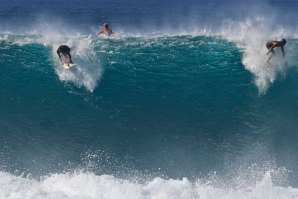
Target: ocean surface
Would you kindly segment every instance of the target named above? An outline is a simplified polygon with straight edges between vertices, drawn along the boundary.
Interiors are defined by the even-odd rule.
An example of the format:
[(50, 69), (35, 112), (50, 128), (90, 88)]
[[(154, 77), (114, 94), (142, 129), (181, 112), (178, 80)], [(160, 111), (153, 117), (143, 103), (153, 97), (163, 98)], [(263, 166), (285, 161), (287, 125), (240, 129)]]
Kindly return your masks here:
[[(0, 199), (19, 199), (208, 199), (221, 198), (232, 199), (277, 199), (298, 198), (298, 6), (297, 0), (183, 0), (71, 0), (1, 0), (0, 13)], [(272, 67), (266, 66), (267, 52), (265, 45), (268, 39), (287, 39), (284, 60), (280, 49), (276, 48), (276, 54), (272, 61)], [(61, 44), (69, 45), (76, 66), (66, 70), (60, 65), (56, 51)], [(95, 36), (105, 21), (115, 33), (114, 37)]]

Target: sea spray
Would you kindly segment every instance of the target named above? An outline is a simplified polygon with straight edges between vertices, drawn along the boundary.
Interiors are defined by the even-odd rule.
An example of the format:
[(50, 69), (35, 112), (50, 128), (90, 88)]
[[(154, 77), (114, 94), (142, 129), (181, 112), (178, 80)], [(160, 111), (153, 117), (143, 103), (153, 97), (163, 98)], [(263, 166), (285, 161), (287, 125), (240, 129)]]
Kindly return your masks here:
[[(55, 70), (61, 81), (71, 82), (75, 83), (79, 87), (83, 86), (88, 90), (92, 92), (97, 85), (103, 72), (103, 69), (100, 64), (100, 60), (96, 57), (96, 53), (94, 50), (94, 43), (88, 35), (85, 36), (77, 35), (66, 37), (62, 37), (62, 35), (57, 32), (52, 31), (52, 32), (45, 34), (44, 31), (42, 35), (38, 34), (20, 35), (6, 34), (2, 34), (1, 37), (3, 42), (9, 42), (8, 45), (18, 45), (21, 47), (28, 45), (38, 44), (43, 45), (52, 49), (51, 59), (54, 65)], [(60, 45), (68, 45), (71, 49), (71, 55), (76, 65), (77, 66), (69, 70), (63, 68), (59, 61), (58, 56), (56, 52)]]
[[(93, 44), (89, 37), (84, 37), (79, 36), (66, 39), (65, 44), (71, 47), (71, 51), (72, 59), (76, 66), (70, 69), (64, 69), (56, 60), (56, 71), (59, 77), (63, 81), (69, 81), (73, 82), (79, 86), (83, 86), (87, 89), (92, 92), (97, 85), (103, 71), (100, 65), (100, 61), (97, 59), (96, 54), (93, 48)], [(53, 47), (53, 57), (57, 56), (56, 55), (56, 50), (59, 46), (58, 47), (56, 43)]]
[(266, 62), (270, 55), (267, 56), (268, 49), (265, 46), (268, 40), (275, 40), (283, 38), (289, 35), (284, 32), (282, 28), (281, 29), (273, 30), (275, 26), (274, 25), (273, 19), (267, 17), (261, 16), (257, 17), (247, 19), (241, 22), (234, 22), (230, 21), (223, 25), (221, 32), (224, 38), (236, 42), (239, 48), (243, 50), (243, 55), (242, 62), (246, 69), (250, 71), (254, 75), (255, 79), (254, 81), (260, 93), (261, 94), (265, 94), (269, 87), (275, 80), (277, 75), (285, 71), (286, 67), (284, 61), (279, 61), (283, 57), (277, 58), (276, 57), (281, 56), (277, 51), (276, 56), (272, 61), (272, 65)]

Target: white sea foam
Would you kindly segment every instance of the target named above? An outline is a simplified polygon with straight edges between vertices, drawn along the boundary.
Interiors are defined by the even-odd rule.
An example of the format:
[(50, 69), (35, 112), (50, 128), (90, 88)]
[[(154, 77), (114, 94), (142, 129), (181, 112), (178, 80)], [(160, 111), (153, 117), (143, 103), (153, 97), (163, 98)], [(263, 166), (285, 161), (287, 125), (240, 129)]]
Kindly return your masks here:
[(135, 180), (120, 179), (110, 175), (95, 175), (94, 173), (78, 172), (74, 173), (54, 174), (42, 177), (39, 181), (29, 177), (21, 176), (16, 176), (6, 172), (0, 172), (0, 198), (11, 199), (34, 199), (65, 199), (63, 198), (72, 199), (136, 199), (213, 199), (218, 198), (225, 199), (237, 199), (241, 198), (246, 199), (262, 199), (266, 198), (277, 199), (298, 198), (298, 188), (277, 186), (272, 183), (271, 172), (266, 172), (261, 180), (252, 185), (240, 188), (214, 186), (211, 182), (198, 180), (192, 182), (186, 178), (180, 179), (164, 179), (157, 177), (153, 179), (142, 182)]

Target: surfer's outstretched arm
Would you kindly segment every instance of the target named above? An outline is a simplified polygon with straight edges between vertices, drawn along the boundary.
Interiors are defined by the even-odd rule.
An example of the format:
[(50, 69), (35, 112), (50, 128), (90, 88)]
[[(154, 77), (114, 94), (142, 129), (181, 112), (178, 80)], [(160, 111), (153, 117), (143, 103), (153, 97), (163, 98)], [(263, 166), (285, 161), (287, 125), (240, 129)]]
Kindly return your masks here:
[(285, 56), (284, 47), (282, 46), (281, 45), (281, 50), (283, 55), (283, 59)]
[(72, 61), (71, 55), (68, 51), (67, 53), (68, 54), (70, 61), (70, 63), (74, 63)]
[(60, 56), (60, 51), (58, 49), (57, 52), (60, 62), (62, 63), (61, 54)]
[(99, 34), (103, 34), (103, 31), (99, 31), (96, 36), (101, 35)]

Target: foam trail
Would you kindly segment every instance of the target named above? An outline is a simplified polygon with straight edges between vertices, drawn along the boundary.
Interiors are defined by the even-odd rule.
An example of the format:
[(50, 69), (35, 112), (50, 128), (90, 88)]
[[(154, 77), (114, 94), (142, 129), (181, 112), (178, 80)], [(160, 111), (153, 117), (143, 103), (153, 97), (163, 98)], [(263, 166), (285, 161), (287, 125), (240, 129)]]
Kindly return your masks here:
[[(96, 55), (91, 44), (91, 39), (88, 37), (82, 37), (78, 36), (78, 37), (67, 38), (64, 44), (70, 46), (72, 55), (73, 61), (76, 65), (76, 66), (70, 69), (64, 69), (56, 60), (56, 71), (59, 77), (63, 81), (71, 81), (80, 86), (84, 86), (87, 90), (93, 91), (96, 86), (98, 81), (101, 77), (102, 71), (98, 60), (96, 60)], [(56, 49), (60, 46), (56, 44), (53, 47), (53, 57), (57, 56)]]
[[(59, 31), (54, 31), (58, 27), (53, 27), (49, 24), (45, 24), (47, 26), (41, 25), (37, 29), (37, 33), (42, 35), (43, 39), (44, 45), (50, 45), (53, 49), (53, 57), (56, 66), (55, 69), (57, 74), (62, 81), (70, 81), (74, 83), (79, 86), (83, 86), (87, 89), (92, 92), (97, 85), (102, 73), (103, 72), (99, 62), (96, 57), (96, 52), (95, 54), (91, 36), (82, 36), (78, 33), (74, 35), (70, 35), (70, 32), (75, 32), (77, 31), (63, 28), (59, 28)], [(68, 45), (71, 49), (72, 60), (76, 65), (75, 67), (69, 70), (62, 67), (58, 60), (56, 52), (57, 48), (61, 45)]]
[[(55, 66), (55, 70), (61, 81), (68, 81), (72, 82), (81, 87), (82, 86), (88, 90), (92, 92), (97, 85), (98, 81), (99, 81), (103, 71), (100, 65), (99, 61), (96, 57), (96, 55), (91, 37), (87, 35), (83, 36), (79, 34), (70, 35), (69, 32), (76, 32), (74, 31), (68, 30), (68, 32), (62, 28), (61, 29), (54, 27), (49, 24), (43, 25), (37, 25), (35, 29), (28, 33), (24, 33), (24, 35), (2, 34), (0, 40), (9, 40), (13, 43), (21, 46), (29, 44), (41, 44), (52, 48), (52, 59)], [(56, 51), (60, 45), (68, 45), (71, 49), (71, 53), (73, 61), (76, 65), (76, 66), (70, 69), (64, 69), (59, 62), (59, 60)]]

